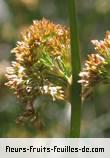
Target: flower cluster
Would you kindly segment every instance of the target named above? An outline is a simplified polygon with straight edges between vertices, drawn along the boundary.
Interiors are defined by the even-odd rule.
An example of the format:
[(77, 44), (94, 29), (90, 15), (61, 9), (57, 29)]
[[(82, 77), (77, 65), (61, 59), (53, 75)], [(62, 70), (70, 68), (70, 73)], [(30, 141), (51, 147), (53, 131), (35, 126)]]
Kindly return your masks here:
[[(54, 100), (58, 99), (67, 100), (67, 93), (68, 87), (71, 83), (71, 77), (72, 79), (71, 70), (71, 66), (70, 43), (70, 34), (68, 29), (64, 26), (55, 24), (45, 19), (37, 21), (33, 21), (33, 24), (22, 33), (21, 37), (21, 41), (17, 41), (17, 45), (12, 51), (15, 55), (15, 61), (12, 61), (11, 66), (7, 68), (7, 72), (6, 74), (8, 81), (6, 85), (13, 89), (19, 99), (20, 98), (26, 105), (26, 112), (16, 121), (20, 122), (30, 119), (33, 120), (37, 119), (37, 116), (34, 115), (34, 110), (33, 103), (36, 98), (41, 95), (43, 96), (46, 95), (50, 96)], [(108, 31), (105, 36), (105, 39), (102, 41), (93, 40), (92, 42), (95, 46), (97, 53), (92, 54), (88, 55), (88, 59), (86, 60), (85, 65), (82, 71), (79, 75), (82, 78), (78, 82), (82, 84), (83, 88), (83, 92), (82, 97), (85, 98), (91, 91), (96, 85), (102, 82), (110, 82), (110, 32)]]
[(87, 91), (91, 89), (92, 91), (93, 87), (102, 82), (105, 83), (105, 82), (109, 82), (110, 76), (110, 32), (108, 31), (107, 31), (105, 36), (104, 41), (92, 40), (92, 42), (95, 46), (95, 48), (97, 51), (97, 53), (88, 55), (88, 58), (85, 63), (85, 66), (82, 71), (79, 75), (80, 75), (81, 79), (79, 82), (82, 83), (83, 87), (83, 94), (85, 95)]
[(54, 99), (52, 100), (59, 99), (64, 99), (64, 95), (68, 82), (68, 80), (71, 74), (70, 59), (70, 41), (69, 32), (67, 28), (63, 26), (55, 24), (45, 19), (44, 19), (37, 21), (33, 21), (33, 24), (22, 33), (21, 37), (21, 41), (17, 41), (17, 46), (11, 52), (15, 54), (16, 60), (12, 62), (11, 66), (7, 68), (7, 73), (6, 75), (9, 81), (5, 84), (15, 91), (16, 95), (25, 102), (32, 101), (38, 96), (41, 95), (49, 95)]

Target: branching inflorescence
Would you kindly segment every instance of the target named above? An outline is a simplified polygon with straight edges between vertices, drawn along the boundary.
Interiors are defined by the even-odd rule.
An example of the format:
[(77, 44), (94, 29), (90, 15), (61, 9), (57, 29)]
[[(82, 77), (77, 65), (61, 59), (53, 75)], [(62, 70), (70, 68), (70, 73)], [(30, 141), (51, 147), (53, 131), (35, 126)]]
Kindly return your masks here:
[(92, 42), (95, 46), (95, 50), (98, 52), (93, 54), (88, 55), (88, 59), (86, 60), (85, 65), (82, 71), (79, 75), (80, 75), (81, 79), (79, 82), (82, 83), (83, 89), (83, 95), (84, 99), (88, 94), (89, 93), (91, 93), (91, 89), (92, 91), (94, 87), (100, 83), (109, 83), (110, 81), (110, 32), (108, 31), (107, 30), (104, 41), (92, 40)]
[(7, 73), (6, 75), (9, 81), (5, 84), (10, 87), (14, 90), (18, 98), (20, 98), (26, 105), (28, 109), (32, 110), (33, 108), (33, 102), (35, 98), (41, 95), (46, 95), (51, 96), (53, 100), (60, 99), (64, 100), (65, 98), (65, 91), (67, 87), (71, 73), (70, 58), (70, 37), (68, 29), (66, 27), (59, 25), (57, 25), (45, 19), (43, 19), (39, 21), (33, 21), (33, 24), (22, 33), (21, 37), (21, 41), (17, 41), (17, 45), (12, 51), (12, 53), (15, 53), (16, 60), (12, 62), (11, 66), (7, 68)]
[[(12, 62), (11, 66), (7, 68), (7, 73), (6, 75), (8, 80), (9, 81), (5, 84), (15, 91), (17, 97), (21, 99), (25, 103), (27, 111), (34, 112), (33, 103), (36, 98), (41, 95), (46, 95), (50, 96), (54, 100), (67, 100), (67, 88), (71, 81), (72, 76), (71, 75), (70, 39), (69, 30), (65, 26), (57, 25), (45, 19), (43, 19), (39, 21), (34, 21), (33, 24), (22, 33), (21, 40), (17, 42), (17, 46), (11, 52), (15, 54), (16, 60)], [(98, 84), (102, 82), (106, 83), (110, 81), (110, 32), (106, 32), (106, 35), (104, 41), (100, 41), (94, 40), (92, 42), (95, 46), (97, 53), (92, 54), (88, 55), (88, 59), (86, 60), (85, 65), (81, 73), (79, 74), (81, 78), (78, 82), (82, 84), (83, 89), (82, 98), (84, 99), (93, 88)], [(74, 82), (74, 75), (73, 80)]]

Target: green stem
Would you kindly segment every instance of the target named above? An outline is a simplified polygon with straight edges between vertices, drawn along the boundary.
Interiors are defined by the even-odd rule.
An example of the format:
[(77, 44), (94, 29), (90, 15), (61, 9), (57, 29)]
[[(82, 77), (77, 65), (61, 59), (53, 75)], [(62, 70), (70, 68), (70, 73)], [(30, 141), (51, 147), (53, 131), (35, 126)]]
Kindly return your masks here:
[(81, 111), (81, 86), (78, 82), (79, 78), (79, 75), (78, 75), (81, 69), (80, 59), (79, 50), (78, 32), (77, 27), (77, 22), (75, 6), (75, 0), (69, 0), (69, 12), (70, 26), (70, 30), (71, 46), (71, 55), (72, 71), (73, 81), (70, 89), (71, 89), (70, 93), (71, 111), (71, 122), (70, 137), (75, 138), (76, 138), (80, 137), (80, 133)]

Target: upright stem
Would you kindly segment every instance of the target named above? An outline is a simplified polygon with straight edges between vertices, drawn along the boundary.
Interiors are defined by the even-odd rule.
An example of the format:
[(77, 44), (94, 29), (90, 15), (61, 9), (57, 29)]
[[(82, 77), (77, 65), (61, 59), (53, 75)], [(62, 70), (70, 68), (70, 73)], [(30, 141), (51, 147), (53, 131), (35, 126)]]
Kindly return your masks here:
[(80, 59), (79, 50), (78, 32), (77, 25), (76, 11), (75, 4), (75, 0), (70, 0), (68, 1), (69, 5), (69, 12), (70, 28), (71, 44), (71, 56), (72, 72), (72, 84), (70, 89), (71, 89), (70, 93), (71, 111), (71, 122), (70, 137), (75, 138), (81, 137), (80, 136), (80, 130), (81, 114), (81, 85), (78, 83), (79, 77), (78, 75), (81, 69)]

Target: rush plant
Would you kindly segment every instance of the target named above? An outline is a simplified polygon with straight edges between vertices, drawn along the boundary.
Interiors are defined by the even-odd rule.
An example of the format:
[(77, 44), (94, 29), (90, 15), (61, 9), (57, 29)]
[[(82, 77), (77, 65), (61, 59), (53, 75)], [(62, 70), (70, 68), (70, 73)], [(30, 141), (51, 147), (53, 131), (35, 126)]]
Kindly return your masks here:
[(75, 2), (74, 0), (69, 0), (69, 10), (70, 28), (68, 28), (59, 24), (56, 24), (44, 18), (38, 21), (33, 21), (33, 24), (24, 31), (21, 36), (21, 40), (17, 42), (16, 46), (11, 52), (15, 54), (15, 61), (12, 61), (11, 66), (7, 68), (6, 76), (8, 80), (6, 84), (8, 86), (12, 89), (20, 100), (24, 103), (26, 111), (17, 119), (17, 123), (20, 123), (24, 121), (32, 120), (36, 120), (37, 116), (33, 104), (35, 99), (40, 96), (49, 96), (53, 101), (57, 100), (61, 100), (71, 103), (71, 120), (70, 137), (80, 137), (81, 115), (82, 101), (84, 101), (87, 97), (98, 84), (102, 83), (106, 84), (110, 82), (110, 33), (108, 30), (103, 41), (92, 40), (92, 42), (95, 46), (97, 53), (93, 53), (89, 55), (82, 70), (81, 69), (80, 56), (79, 49), (77, 20)]

